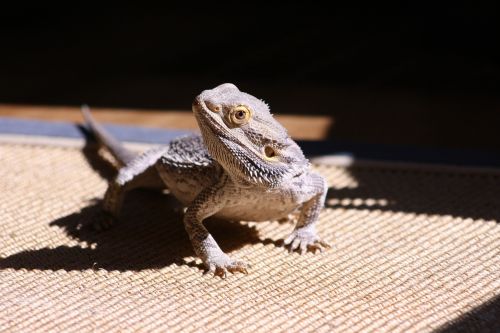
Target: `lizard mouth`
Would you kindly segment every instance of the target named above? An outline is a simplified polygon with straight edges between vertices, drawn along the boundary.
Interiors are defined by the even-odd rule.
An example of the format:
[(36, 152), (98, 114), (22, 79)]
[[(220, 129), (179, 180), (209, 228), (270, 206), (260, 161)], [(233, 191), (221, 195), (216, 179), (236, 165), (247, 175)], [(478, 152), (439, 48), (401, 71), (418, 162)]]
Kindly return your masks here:
[(199, 97), (197, 97), (193, 102), (192, 106), (192, 110), (197, 120), (202, 119), (206, 120), (207, 121), (213, 122), (216, 120), (208, 114), (210, 113), (210, 112), (205, 102)]
[(229, 131), (225, 127), (216, 120), (215, 117), (211, 115), (211, 111), (208, 108), (205, 102), (198, 96), (193, 102), (192, 106), (192, 110), (198, 123), (200, 129), (202, 133), (207, 130), (211, 132), (212, 135), (222, 136)]
[(205, 136), (209, 136), (213, 138), (231, 138), (234, 140), (229, 130), (222, 120), (219, 115), (212, 112), (201, 98), (197, 97), (193, 102), (192, 109), (197, 122), (205, 140), (209, 138)]

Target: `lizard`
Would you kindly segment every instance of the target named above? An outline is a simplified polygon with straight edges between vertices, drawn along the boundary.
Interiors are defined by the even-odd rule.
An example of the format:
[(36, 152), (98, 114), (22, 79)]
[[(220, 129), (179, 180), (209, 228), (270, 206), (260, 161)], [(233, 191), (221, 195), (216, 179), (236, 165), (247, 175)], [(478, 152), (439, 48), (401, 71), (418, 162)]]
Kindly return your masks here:
[(118, 217), (126, 193), (135, 188), (144, 187), (167, 188), (186, 208), (183, 219), (184, 225), (196, 255), (201, 258), (208, 272), (224, 278), (228, 272), (248, 273), (249, 264), (232, 258), (222, 251), (216, 241), (203, 224), (204, 219), (212, 216), (233, 221), (262, 221), (284, 219), (292, 213), (299, 214), (294, 230), (283, 242), (291, 251), (319, 253), (330, 246), (318, 236), (315, 226), (324, 203), (327, 191), (326, 181), (321, 175), (311, 169), (311, 165), (296, 142), (289, 136), (287, 131), (273, 116), (268, 105), (263, 101), (238, 89), (234, 84), (226, 83), (200, 93), (192, 104), (192, 109), (201, 133), (180, 137), (165, 145), (153, 148), (142, 154), (136, 154), (126, 148), (95, 121), (87, 108), (81, 108), (88, 129), (97, 139), (114, 156), (121, 166), (115, 179), (110, 181), (102, 202), (102, 212), (99, 227), (108, 228)]

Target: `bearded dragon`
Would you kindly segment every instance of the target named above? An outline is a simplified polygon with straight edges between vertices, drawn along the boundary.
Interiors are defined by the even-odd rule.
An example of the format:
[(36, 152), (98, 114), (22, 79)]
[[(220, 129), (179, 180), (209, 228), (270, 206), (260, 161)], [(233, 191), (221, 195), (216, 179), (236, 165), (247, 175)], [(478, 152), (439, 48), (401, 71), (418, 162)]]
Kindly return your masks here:
[(106, 228), (118, 217), (126, 191), (140, 187), (166, 187), (187, 208), (184, 215), (184, 224), (195, 252), (202, 260), (208, 271), (225, 278), (227, 272), (247, 272), (248, 263), (233, 259), (223, 252), (215, 240), (203, 224), (204, 220), (211, 216), (234, 221), (261, 221), (281, 219), (296, 211), (299, 215), (295, 229), (284, 242), (291, 252), (321, 251), (330, 246), (318, 237), (315, 226), (327, 192), (327, 186), (324, 178), (312, 170), (300, 147), (291, 139), (285, 128), (274, 119), (266, 103), (249, 94), (242, 92), (233, 84), (227, 83), (205, 91), (196, 97), (192, 105), (192, 110), (202, 133), (176, 139), (166, 145), (152, 149), (138, 156), (127, 149), (109, 134), (93, 119), (88, 110), (81, 108), (88, 127), (98, 139), (123, 166), (114, 180), (109, 185), (104, 197), (102, 207), (105, 217), (100, 224)]

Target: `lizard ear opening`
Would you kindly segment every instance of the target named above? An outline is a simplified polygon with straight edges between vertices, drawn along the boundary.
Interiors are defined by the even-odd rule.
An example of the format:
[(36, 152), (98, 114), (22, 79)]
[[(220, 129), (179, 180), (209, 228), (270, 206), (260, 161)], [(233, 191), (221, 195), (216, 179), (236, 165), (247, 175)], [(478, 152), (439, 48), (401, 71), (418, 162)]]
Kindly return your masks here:
[(269, 146), (265, 146), (264, 151), (265, 156), (269, 159), (272, 159), (276, 157), (276, 153), (274, 149), (273, 148)]

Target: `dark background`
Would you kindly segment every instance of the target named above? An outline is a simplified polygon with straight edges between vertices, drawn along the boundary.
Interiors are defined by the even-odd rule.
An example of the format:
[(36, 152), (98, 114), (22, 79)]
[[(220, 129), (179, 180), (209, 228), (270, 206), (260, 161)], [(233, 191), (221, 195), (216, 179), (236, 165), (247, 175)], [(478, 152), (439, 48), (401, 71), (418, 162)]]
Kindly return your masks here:
[(418, 4), (395, 7), (334, 6), (330, 8), (317, 6), (310, 2), (257, 5), (247, 2), (232, 2), (216, 8), (212, 2), (203, 6), (170, 4), (161, 7), (116, 5), (112, 7), (94, 7), (86, 5), (11, 5), (0, 10), (0, 103), (76, 105), (87, 103), (93, 106), (176, 109), (188, 109), (194, 96), (201, 91), (223, 82), (233, 82), (242, 89), (268, 101), (274, 113), (310, 114), (332, 115), (336, 121), (329, 136), (334, 139), (361, 142), (498, 150), (500, 143), (498, 132), (500, 117), (500, 101), (499, 94), (500, 64), (497, 5), (492, 2), (426, 6)]

